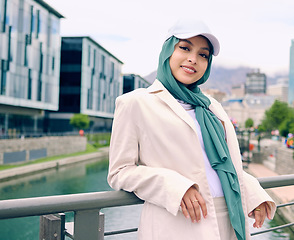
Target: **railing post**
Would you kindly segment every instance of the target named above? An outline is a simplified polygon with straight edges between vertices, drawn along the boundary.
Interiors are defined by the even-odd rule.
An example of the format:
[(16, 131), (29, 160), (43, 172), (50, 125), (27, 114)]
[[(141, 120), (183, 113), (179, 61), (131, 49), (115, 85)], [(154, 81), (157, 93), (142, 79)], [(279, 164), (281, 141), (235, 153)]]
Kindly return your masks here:
[(74, 223), (74, 239), (77, 240), (85, 240), (83, 239), (92, 240), (103, 240), (104, 238), (104, 215), (100, 215), (100, 211), (98, 210), (84, 210), (82, 211), (77, 211), (75, 212)]
[(61, 219), (58, 217), (52, 214), (48, 215), (46, 215), (40, 216), (40, 227), (39, 240), (61, 240)]

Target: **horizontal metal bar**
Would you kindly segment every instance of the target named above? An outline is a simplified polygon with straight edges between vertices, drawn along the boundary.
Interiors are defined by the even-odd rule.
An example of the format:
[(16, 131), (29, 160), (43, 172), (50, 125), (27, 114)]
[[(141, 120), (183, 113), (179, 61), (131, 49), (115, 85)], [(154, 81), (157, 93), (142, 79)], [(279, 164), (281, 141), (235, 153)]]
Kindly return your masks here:
[(294, 225), (294, 223), (290, 223), (288, 224), (282, 225), (275, 227), (265, 230), (264, 230), (257, 232), (251, 233), (251, 237), (252, 236), (265, 233), (281, 229), (288, 227), (290, 227)]
[(263, 188), (271, 188), (287, 186), (294, 185), (294, 174), (289, 174), (291, 175), (282, 175), (270, 177), (258, 178), (258, 180)]
[(0, 201), (0, 219), (15, 218), (20, 217), (35, 216), (44, 215), (52, 213), (56, 213), (73, 211), (77, 211), (91, 209), (97, 209), (129, 205), (137, 204), (141, 204), (144, 202), (132, 193), (130, 193), (123, 191), (110, 191), (108, 192), (102, 192), (88, 193), (65, 195), (32, 198), (5, 200)]
[(294, 205), (294, 202), (288, 202), (290, 203), (281, 204), (277, 205), (277, 208), (283, 207), (287, 206)]
[(106, 232), (105, 231), (104, 236), (106, 236), (121, 234), (133, 232), (135, 232), (139, 229), (137, 228), (132, 228), (130, 229), (121, 230), (113, 231)]
[[(0, 201), (0, 219), (15, 218), (19, 217), (36, 216), (64, 212), (85, 210), (92, 209), (98, 209), (130, 205), (141, 204), (144, 202), (134, 194), (123, 191), (109, 191), (107, 192), (100, 192), (64, 195), (31, 198), (7, 200)], [(264, 188), (268, 188), (285, 186), (294, 185), (294, 174), (289, 175), (282, 175), (273, 177), (261, 178), (258, 179)]]

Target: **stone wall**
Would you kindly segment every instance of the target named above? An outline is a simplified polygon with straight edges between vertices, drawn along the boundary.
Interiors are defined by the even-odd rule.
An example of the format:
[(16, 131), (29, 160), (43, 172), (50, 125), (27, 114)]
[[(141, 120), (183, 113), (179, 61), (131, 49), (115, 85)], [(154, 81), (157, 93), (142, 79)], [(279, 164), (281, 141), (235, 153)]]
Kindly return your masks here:
[(294, 160), (293, 156), (294, 152), (293, 149), (289, 149), (284, 147), (277, 148), (276, 157), (275, 171), (279, 174), (293, 174), (294, 172)]
[(48, 137), (34, 138), (0, 140), (0, 164), (6, 164), (27, 161), (49, 156), (53, 156), (72, 153), (78, 152), (86, 150), (87, 141), (86, 137), (76, 136), (52, 136)]
[[(294, 150), (292, 149), (286, 148), (282, 141), (277, 141), (265, 140), (261, 146), (260, 152), (257, 152), (257, 146), (255, 146), (253, 153), (252, 161), (256, 163), (261, 163), (273, 171), (281, 175), (288, 174), (293, 174), (294, 170)], [(254, 145), (256, 145), (257, 144), (255, 142)]]

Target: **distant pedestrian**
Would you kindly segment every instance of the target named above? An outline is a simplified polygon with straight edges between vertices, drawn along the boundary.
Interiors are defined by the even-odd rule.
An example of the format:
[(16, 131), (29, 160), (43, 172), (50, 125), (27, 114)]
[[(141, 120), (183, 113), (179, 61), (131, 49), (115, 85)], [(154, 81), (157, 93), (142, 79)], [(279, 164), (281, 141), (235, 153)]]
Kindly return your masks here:
[(220, 48), (218, 39), (210, 32), (206, 25), (201, 22), (193, 20), (179, 20), (169, 31), (160, 53), (157, 74), (157, 78), (148, 89), (139, 89), (121, 96), (117, 98), (110, 148), (110, 157), (108, 183), (115, 189), (121, 189), (132, 192), (145, 201), (142, 212), (138, 235), (139, 240), (177, 240), (181, 239), (190, 240), (215, 240), (250, 239), (248, 220), (248, 216), (255, 218), (254, 227), (262, 227), (265, 217), (272, 218), (276, 208), (275, 203), (261, 187), (255, 178), (243, 171), (240, 151), (234, 128), (229, 118), (220, 104), (213, 98), (202, 93), (199, 86), (208, 80), (212, 61), (212, 55), (217, 56)]

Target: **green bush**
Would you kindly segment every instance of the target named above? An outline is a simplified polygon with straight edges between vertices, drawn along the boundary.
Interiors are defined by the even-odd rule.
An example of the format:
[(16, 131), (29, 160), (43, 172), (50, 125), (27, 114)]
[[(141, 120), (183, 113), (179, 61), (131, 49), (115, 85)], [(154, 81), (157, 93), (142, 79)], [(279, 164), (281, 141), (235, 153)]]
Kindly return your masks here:
[(88, 115), (82, 114), (74, 114), (70, 120), (70, 124), (74, 127), (80, 130), (81, 129), (85, 129), (89, 128), (90, 121)]
[(248, 118), (245, 122), (245, 128), (250, 128), (254, 126), (254, 122), (252, 118)]

